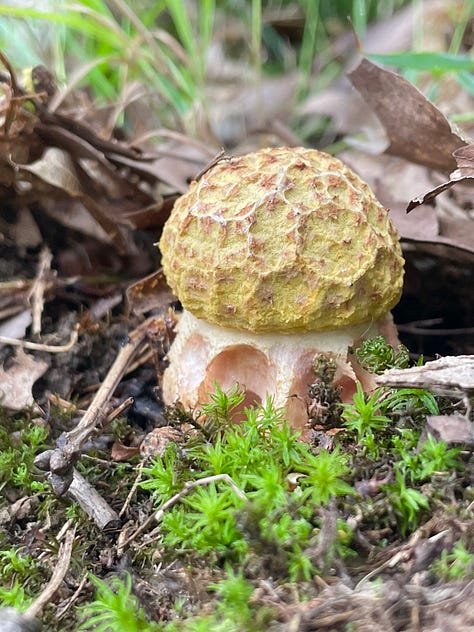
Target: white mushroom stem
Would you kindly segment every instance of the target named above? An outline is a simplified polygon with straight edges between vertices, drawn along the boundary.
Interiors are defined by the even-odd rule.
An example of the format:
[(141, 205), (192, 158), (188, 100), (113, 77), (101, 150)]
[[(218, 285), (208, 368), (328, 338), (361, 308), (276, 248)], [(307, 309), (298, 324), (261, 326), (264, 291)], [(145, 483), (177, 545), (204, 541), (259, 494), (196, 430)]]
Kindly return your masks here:
[(312, 363), (314, 356), (321, 353), (330, 356), (336, 361), (337, 369), (334, 383), (342, 387), (342, 401), (350, 401), (355, 390), (356, 379), (360, 379), (367, 391), (376, 386), (373, 378), (359, 366), (348, 361), (348, 348), (358, 341), (379, 334), (382, 324), (392, 337), (396, 332), (390, 314), (377, 323), (357, 325), (337, 330), (288, 334), (276, 333), (258, 334), (217, 326), (196, 318), (190, 313), (184, 310), (177, 327), (177, 335), (168, 354), (170, 364), (164, 373), (163, 384), (163, 396), (165, 403), (171, 404), (179, 400), (185, 407), (196, 408), (209, 400), (209, 394), (214, 393), (216, 381), (224, 391), (238, 384), (245, 388), (246, 394), (244, 406), (264, 402), (267, 395), (272, 397), (276, 407), (285, 409), (288, 422), (295, 428), (303, 428), (307, 420), (308, 386), (315, 381)]

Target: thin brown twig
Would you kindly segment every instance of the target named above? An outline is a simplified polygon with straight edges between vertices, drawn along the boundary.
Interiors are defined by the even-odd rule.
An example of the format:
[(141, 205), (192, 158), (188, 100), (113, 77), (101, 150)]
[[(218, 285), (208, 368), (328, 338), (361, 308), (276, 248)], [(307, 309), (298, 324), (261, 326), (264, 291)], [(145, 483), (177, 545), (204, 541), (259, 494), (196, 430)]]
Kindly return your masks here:
[(149, 327), (155, 318), (150, 318), (139, 326), (129, 335), (127, 343), (120, 349), (116, 358), (106, 377), (97, 392), (90, 406), (76, 428), (66, 434), (66, 442), (71, 443), (80, 444), (79, 447), (84, 443), (95, 430), (97, 426), (105, 417), (105, 408), (122, 377), (129, 363), (145, 338)]
[(144, 462), (145, 461), (141, 461), (137, 469), (138, 469), (136, 477), (127, 497), (118, 515), (121, 518), (130, 504), (130, 503), (141, 480), (143, 472)]
[(224, 149), (221, 149), (211, 160), (211, 161), (206, 164), (193, 178), (195, 181), (199, 181), (208, 171), (222, 161), (227, 161), (231, 160), (232, 156), (226, 154)]
[(59, 608), (56, 614), (56, 620), (59, 621), (63, 618), (77, 599), (82, 591), (88, 579), (89, 572), (87, 569), (83, 574), (78, 586), (74, 593), (61, 608)]
[(62, 542), (59, 550), (57, 562), (52, 575), (48, 583), (39, 596), (29, 607), (24, 614), (24, 617), (34, 619), (51, 600), (56, 592), (59, 588), (69, 568), (75, 534), (75, 526), (67, 530), (65, 534), (64, 541)]
[(31, 305), (32, 315), (32, 327), (31, 329), (33, 336), (39, 336), (41, 333), (41, 323), (44, 306), (44, 297), (48, 284), (48, 277), (51, 270), (52, 254), (48, 247), (44, 247), (40, 253), (37, 273), (29, 294), (28, 298)]
[(193, 489), (198, 486), (208, 485), (210, 483), (222, 481), (227, 482), (236, 495), (242, 500), (247, 500), (246, 494), (242, 491), (228, 474), (218, 474), (191, 481), (187, 481), (184, 485), (182, 489), (164, 503), (155, 513), (148, 517), (146, 521), (126, 540), (122, 544), (122, 550), (126, 547), (145, 531), (152, 522), (160, 522), (168, 509), (177, 503), (189, 493)]
[(122, 402), (112, 411), (110, 413), (107, 417), (106, 422), (105, 420), (104, 425), (108, 425), (117, 418), (124, 413), (124, 411), (128, 409), (135, 402), (134, 397), (130, 396)]
[(42, 343), (37, 343), (14, 338), (4, 337), (6, 336), (0, 336), (0, 344), (5, 344), (13, 346), (18, 346), (24, 349), (26, 349), (51, 353), (64, 353), (72, 350), (78, 340), (79, 329), (79, 325), (76, 325), (71, 334), (70, 340), (66, 344), (60, 345), (50, 345)]
[(130, 334), (126, 343), (120, 349), (115, 360), (102, 384), (99, 388), (86, 412), (76, 427), (69, 432), (63, 434), (58, 441), (58, 447), (50, 452), (38, 455), (36, 462), (44, 469), (50, 469), (50, 481), (57, 494), (64, 494), (72, 480), (72, 471), (74, 465), (80, 457), (82, 446), (103, 423), (107, 413), (107, 405), (129, 364), (147, 336), (156, 319), (152, 317), (142, 323)]

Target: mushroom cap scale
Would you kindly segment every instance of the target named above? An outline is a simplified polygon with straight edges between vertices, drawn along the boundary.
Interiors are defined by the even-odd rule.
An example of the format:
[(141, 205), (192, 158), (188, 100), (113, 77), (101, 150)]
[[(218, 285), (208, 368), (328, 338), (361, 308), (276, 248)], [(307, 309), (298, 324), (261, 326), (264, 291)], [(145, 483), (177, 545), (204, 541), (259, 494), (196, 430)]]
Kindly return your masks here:
[(378, 319), (392, 308), (400, 299), (403, 277), (403, 260), (397, 234), (384, 207), (379, 203), (366, 183), (338, 159), (316, 150), (301, 148), (270, 148), (219, 162), (189, 187), (189, 191), (178, 199), (164, 228), (160, 243), (164, 271), (169, 284), (185, 308), (198, 318), (223, 326), (254, 332), (295, 333), (301, 331), (320, 331), (345, 327)]

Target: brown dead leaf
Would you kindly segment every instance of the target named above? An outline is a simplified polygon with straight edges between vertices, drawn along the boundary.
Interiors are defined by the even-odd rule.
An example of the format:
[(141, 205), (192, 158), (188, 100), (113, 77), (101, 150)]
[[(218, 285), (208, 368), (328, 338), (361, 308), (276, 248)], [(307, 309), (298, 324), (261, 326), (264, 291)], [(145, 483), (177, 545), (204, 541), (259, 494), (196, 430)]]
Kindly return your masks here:
[(434, 245), (450, 259), (464, 259), (467, 253), (474, 253), (474, 233), (471, 220), (465, 218), (465, 214), (458, 213), (456, 216), (439, 218), (436, 208), (429, 206), (415, 210), (408, 216), (406, 212), (406, 201), (422, 186), (429, 187), (433, 180), (426, 168), (389, 155), (374, 155), (352, 149), (342, 153), (339, 157), (356, 171), (372, 188), (376, 196), (389, 211), (390, 217), (398, 231), (402, 240), (416, 243)]
[[(133, 229), (160, 228), (166, 219), (169, 209), (159, 190), (161, 182), (158, 172), (146, 168), (160, 157), (147, 153), (131, 143), (116, 140), (109, 129), (109, 137), (105, 137), (106, 128), (93, 118), (91, 125), (84, 121), (79, 108), (70, 107), (67, 116), (57, 111), (49, 110), (47, 102), (40, 104), (33, 94), (26, 97), (7, 61), (2, 59), (10, 74), (0, 86), (0, 163), (1, 202), (6, 198), (9, 204), (39, 207), (42, 212), (69, 201), (72, 209), (86, 209), (90, 217), (88, 225), (81, 217), (80, 227), (86, 225), (86, 234), (99, 235), (122, 255), (135, 256), (136, 250), (131, 234)], [(182, 154), (184, 163), (186, 153), (184, 148)], [(24, 107), (25, 101), (29, 102), (29, 108)], [(64, 225), (68, 225), (65, 221), (58, 220)]]
[(421, 205), (431, 201), (441, 193), (452, 187), (456, 181), (454, 180), (450, 180), (443, 183), (430, 190), (426, 193), (412, 199), (407, 206), (406, 211), (408, 213), (417, 207)]
[(17, 220), (15, 224), (9, 224), (8, 230), (14, 243), (19, 247), (29, 248), (31, 249), (39, 247), (42, 243), (42, 238), (41, 233), (30, 209), (25, 205), (18, 208), (16, 216)]
[(444, 172), (451, 172), (456, 165), (453, 155), (454, 151), (467, 143), (452, 131), (448, 121), (436, 107), (425, 98), (419, 90), (401, 76), (378, 66), (364, 58), (354, 71), (348, 73), (349, 78), (382, 123), (391, 141), (387, 153), (405, 158), (410, 161)]
[(120, 440), (115, 440), (112, 446), (111, 451), (111, 460), (118, 462), (124, 462), (128, 461), (135, 456), (141, 452), (138, 446), (130, 446), (124, 445)]
[(189, 183), (204, 166), (210, 161), (217, 150), (203, 148), (199, 143), (190, 141), (183, 148), (183, 144), (188, 139), (182, 138), (180, 143), (166, 143), (157, 150), (158, 155), (152, 160), (148, 161), (133, 159), (122, 156), (114, 157), (119, 164), (133, 168), (139, 174), (158, 180), (180, 194), (185, 193), (189, 187)]
[(116, 222), (104, 214), (100, 205), (95, 202), (90, 196), (86, 194), (79, 180), (75, 164), (69, 154), (55, 147), (47, 148), (40, 159), (30, 164), (13, 164), (15, 170), (22, 174), (28, 173), (34, 175), (45, 183), (65, 193), (69, 196), (80, 200), (117, 248), (120, 251), (127, 251), (127, 243)]
[(464, 179), (462, 178), (474, 177), (474, 144), (469, 144), (454, 151), (453, 154), (457, 164), (457, 169), (451, 176), (451, 178)]
[(23, 350), (18, 349), (12, 362), (6, 369), (5, 366), (0, 367), (0, 401), (3, 406), (11, 410), (19, 411), (31, 406), (39, 410), (32, 395), (32, 388), (34, 383), (45, 373), (48, 368), (48, 363), (40, 359), (36, 359), (31, 355), (26, 354)]
[(437, 440), (445, 441), (446, 443), (457, 444), (462, 444), (474, 446), (474, 424), (465, 417), (460, 415), (440, 415), (436, 416), (428, 416), (427, 421), (426, 432), (430, 434)]
[(48, 184), (63, 190), (73, 197), (80, 196), (82, 192), (81, 187), (71, 160), (67, 153), (54, 147), (46, 149), (46, 150), (40, 159), (29, 164), (24, 164), (12, 163), (15, 169), (21, 173), (26, 172), (33, 174)]
[(141, 314), (152, 311), (161, 312), (165, 312), (170, 305), (177, 300), (168, 285), (162, 269), (161, 269), (127, 287), (126, 294), (126, 298), (128, 307), (132, 313)]
[(452, 172), (448, 181), (443, 183), (421, 195), (412, 199), (408, 205), (407, 209), (407, 213), (418, 206), (431, 201), (441, 193), (450, 188), (454, 185), (460, 182), (466, 182), (470, 183), (474, 182), (474, 144), (470, 144), (456, 149), (452, 154), (458, 168)]
[(15, 502), (10, 505), (3, 508), (0, 512), (0, 526), (4, 527), (8, 524), (13, 524), (13, 522), (26, 519), (31, 515), (32, 509), (37, 507), (40, 499), (36, 496), (25, 496), (20, 498)]

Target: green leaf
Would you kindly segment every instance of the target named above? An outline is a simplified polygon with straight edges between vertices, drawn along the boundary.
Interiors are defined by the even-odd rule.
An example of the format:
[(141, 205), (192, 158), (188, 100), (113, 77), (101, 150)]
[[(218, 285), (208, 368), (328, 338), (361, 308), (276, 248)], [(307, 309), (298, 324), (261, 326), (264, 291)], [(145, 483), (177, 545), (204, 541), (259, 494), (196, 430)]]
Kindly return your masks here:
[(474, 76), (471, 72), (465, 71), (461, 71), (456, 75), (456, 79), (458, 82), (469, 94), (474, 95)]
[(385, 65), (397, 67), (404, 70), (410, 69), (420, 71), (424, 70), (436, 73), (470, 71), (474, 71), (474, 61), (469, 56), (455, 55), (447, 53), (427, 52), (406, 52), (402, 53), (384, 54), (365, 53), (368, 58)]
[[(65, 25), (80, 32), (85, 35), (104, 41), (114, 48), (122, 48), (126, 42), (126, 37), (120, 30), (115, 22), (102, 15), (95, 13), (83, 7), (78, 6), (78, 10), (74, 11), (60, 11), (56, 12), (46, 11), (42, 11), (37, 9), (0, 5), (0, 15), (5, 15), (20, 18), (25, 18), (40, 19)], [(81, 13), (88, 15), (88, 17), (82, 17)]]
[(191, 21), (188, 14), (185, 3), (181, 0), (168, 0), (167, 7), (171, 15), (175, 27), (181, 42), (192, 60), (196, 60), (198, 56), (198, 52), (192, 27)]

